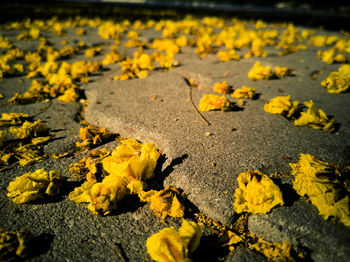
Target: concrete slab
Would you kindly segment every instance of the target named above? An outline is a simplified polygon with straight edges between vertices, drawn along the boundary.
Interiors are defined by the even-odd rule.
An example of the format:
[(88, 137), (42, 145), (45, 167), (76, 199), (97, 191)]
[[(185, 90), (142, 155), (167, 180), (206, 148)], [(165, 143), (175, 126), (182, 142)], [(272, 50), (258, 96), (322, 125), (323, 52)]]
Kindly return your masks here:
[[(269, 174), (275, 172), (286, 174), (290, 173), (289, 162), (296, 162), (300, 153), (308, 153), (326, 161), (347, 165), (350, 160), (350, 130), (349, 115), (350, 109), (349, 94), (329, 94), (320, 86), (319, 81), (310, 80), (309, 72), (302, 67), (307, 66), (312, 70), (317, 61), (313, 52), (309, 51), (281, 58), (267, 58), (263, 60), (265, 64), (289, 66), (295, 69), (295, 76), (277, 80), (264, 80), (252, 82), (246, 75), (257, 59), (251, 59), (221, 63), (207, 59), (191, 59), (191, 64), (183, 65), (169, 72), (152, 72), (150, 76), (144, 79), (134, 79), (126, 81), (109, 81), (114, 72), (106, 75), (97, 82), (86, 85), (86, 93), (89, 103), (84, 115), (87, 122), (104, 127), (125, 137), (135, 137), (143, 141), (154, 141), (162, 153), (166, 154), (169, 162), (175, 159), (182, 159), (182, 163), (175, 167), (173, 172), (165, 179), (164, 183), (173, 185), (182, 189), (188, 194), (188, 198), (203, 212), (209, 216), (229, 225), (234, 214), (232, 204), (237, 174), (252, 169), (257, 169)], [(271, 115), (263, 111), (263, 105), (274, 96), (291, 94), (293, 99), (302, 101), (313, 99), (318, 107), (322, 109), (328, 114), (333, 115), (340, 126), (338, 133), (332, 134), (304, 127), (297, 127), (281, 116)], [(204, 112), (203, 116), (212, 124), (208, 127), (194, 111), (188, 99), (190, 89), (196, 106), (203, 94), (210, 93), (214, 82), (220, 82), (224, 80), (236, 88), (242, 85), (253, 86), (260, 95), (259, 99), (249, 101), (240, 111), (226, 112)], [(204, 83), (201, 89), (189, 88), (184, 79), (187, 75), (192, 75)], [(304, 60), (303, 65), (297, 64), (300, 59)], [(323, 66), (331, 71), (333, 66)], [(211, 132), (211, 136), (205, 136), (205, 132)], [(229, 71), (228, 76), (224, 77), (225, 71)], [(157, 97), (154, 101), (151, 96)], [(290, 157), (287, 161), (284, 156)]]

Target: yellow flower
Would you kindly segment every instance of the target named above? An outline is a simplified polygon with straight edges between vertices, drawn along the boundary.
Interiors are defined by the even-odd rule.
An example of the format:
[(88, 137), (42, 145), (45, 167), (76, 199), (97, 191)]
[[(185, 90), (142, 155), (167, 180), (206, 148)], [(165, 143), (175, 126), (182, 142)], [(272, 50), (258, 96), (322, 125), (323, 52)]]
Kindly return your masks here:
[(240, 55), (236, 53), (234, 49), (232, 49), (227, 51), (219, 51), (217, 52), (217, 56), (220, 61), (239, 60), (240, 60)]
[(239, 187), (236, 190), (234, 196), (236, 200), (233, 205), (235, 212), (240, 213), (244, 212), (257, 213), (266, 213), (270, 211), (275, 206), (284, 204), (282, 196), (282, 193), (277, 185), (266, 175), (256, 170), (242, 173), (237, 177)]
[(13, 198), (13, 202), (17, 204), (25, 203), (31, 201), (35, 200), (42, 197), (46, 195), (53, 196), (58, 194), (61, 185), (64, 179), (60, 172), (56, 170), (52, 170), (48, 173), (43, 169), (39, 169), (32, 173), (29, 172), (11, 181), (7, 189), (8, 191), (7, 196)]
[(350, 83), (350, 65), (346, 64), (345, 64), (341, 66), (340, 66), (337, 72), (331, 72), (328, 77), (321, 82), (322, 86), (327, 88), (328, 93), (339, 93), (344, 92), (349, 89)]
[(100, 46), (95, 47), (89, 48), (85, 50), (85, 56), (88, 57), (93, 57), (97, 54), (98, 54), (102, 51), (102, 47)]
[(259, 238), (257, 243), (253, 244), (249, 244), (249, 249), (252, 249), (257, 251), (263, 254), (268, 260), (269, 261), (296, 261), (291, 257), (292, 245), (288, 241), (284, 241), (282, 244), (277, 242), (270, 243), (260, 238)]
[(319, 50), (317, 53), (318, 58), (322, 61), (326, 63), (331, 64), (334, 62), (335, 58), (335, 51), (332, 47), (332, 49), (326, 50), (325, 51)]
[(0, 126), (13, 125), (17, 125), (23, 123), (23, 120), (28, 118), (29, 116), (28, 114), (20, 113), (2, 113), (2, 115), (0, 119)]
[(294, 125), (297, 126), (307, 126), (316, 129), (322, 129), (323, 131), (330, 132), (334, 131), (334, 126), (335, 122), (334, 118), (330, 119), (326, 115), (323, 110), (317, 108), (312, 100), (308, 101), (304, 101), (304, 105), (308, 107), (307, 111), (305, 112), (301, 112), (301, 114), (300, 118), (299, 118), (294, 121)]
[(265, 111), (271, 114), (278, 114), (285, 115), (287, 118), (291, 118), (297, 110), (297, 109), (299, 102), (297, 101), (292, 101), (290, 95), (286, 96), (278, 96), (271, 99), (268, 103), (264, 105), (264, 111)]
[(77, 147), (81, 147), (85, 149), (88, 149), (94, 146), (98, 146), (99, 145), (103, 142), (108, 140), (112, 138), (114, 136), (107, 130), (108, 129), (95, 127), (91, 125), (88, 125), (88, 126), (80, 128), (80, 137), (83, 141), (75, 143)]
[(286, 76), (290, 76), (292, 73), (292, 69), (288, 67), (285, 67), (275, 66), (275, 73), (276, 77), (280, 78)]
[(213, 91), (217, 93), (226, 94), (229, 92), (230, 88), (227, 83), (228, 82), (224, 81), (222, 82), (218, 82), (214, 84), (214, 86)]
[(38, 120), (34, 122), (25, 121), (22, 126), (17, 128), (15, 127), (10, 127), (10, 132), (18, 137), (18, 138), (23, 139), (33, 136), (36, 137), (40, 134), (44, 134), (48, 132), (48, 127), (40, 120)]
[(252, 80), (270, 79), (273, 77), (273, 73), (271, 71), (271, 67), (269, 66), (263, 66), (258, 60), (250, 70), (248, 73), (248, 77)]
[(78, 35), (82, 35), (86, 34), (86, 30), (84, 28), (80, 28), (78, 29), (74, 32)]
[(254, 88), (250, 88), (246, 86), (243, 85), (240, 89), (236, 89), (231, 96), (238, 99), (245, 98), (253, 99), (255, 95), (255, 90)]
[(341, 183), (339, 179), (341, 175), (338, 169), (326, 162), (319, 160), (308, 154), (300, 154), (300, 160), (296, 163), (291, 163), (292, 173), (295, 177), (293, 183), (293, 187), (299, 195), (303, 196), (307, 195), (311, 201), (311, 203), (317, 207), (320, 213), (324, 218), (325, 220), (332, 216), (339, 220), (347, 226), (350, 226), (349, 194), (348, 189)]
[(83, 202), (89, 203), (88, 208), (95, 214), (103, 214), (105, 215), (117, 208), (117, 202), (127, 194), (132, 193), (137, 193), (143, 190), (144, 186), (144, 181), (152, 177), (154, 173), (153, 172), (158, 160), (159, 154), (154, 144), (150, 143), (141, 144), (134, 139), (126, 139), (113, 151), (111, 156), (102, 160), (103, 169), (107, 174), (101, 182), (97, 183), (92, 179), (87, 181), (79, 187), (69, 194), (69, 199), (78, 203)]
[(228, 101), (226, 97), (222, 96), (221, 97), (216, 95), (206, 94), (204, 94), (199, 103), (199, 110), (202, 111), (210, 111), (214, 110), (229, 111), (231, 107), (231, 105), (229, 101)]
[(170, 262), (191, 261), (189, 258), (190, 254), (198, 247), (202, 233), (200, 226), (193, 222), (185, 220), (183, 220), (182, 225), (178, 231), (173, 227), (166, 228), (148, 238), (146, 244), (148, 254), (150, 255), (152, 259), (158, 262)]
[(71, 87), (64, 91), (63, 95), (57, 97), (58, 100), (64, 102), (74, 102), (78, 100), (79, 96), (79, 90), (77, 88), (73, 87)]
[(189, 43), (189, 42), (188, 38), (184, 35), (183, 35), (179, 37), (175, 40), (176, 45), (180, 46), (181, 47), (187, 46)]
[(107, 56), (102, 60), (102, 65), (108, 65), (113, 64), (120, 61), (124, 59), (124, 57), (117, 52), (118, 51), (113, 50), (109, 53), (105, 55)]
[(184, 213), (184, 207), (177, 198), (180, 196), (179, 190), (172, 186), (168, 186), (164, 189), (159, 191), (154, 190), (146, 191), (139, 191), (138, 195), (141, 201), (151, 202), (150, 207), (157, 215), (163, 219), (168, 215), (172, 217), (183, 217)]

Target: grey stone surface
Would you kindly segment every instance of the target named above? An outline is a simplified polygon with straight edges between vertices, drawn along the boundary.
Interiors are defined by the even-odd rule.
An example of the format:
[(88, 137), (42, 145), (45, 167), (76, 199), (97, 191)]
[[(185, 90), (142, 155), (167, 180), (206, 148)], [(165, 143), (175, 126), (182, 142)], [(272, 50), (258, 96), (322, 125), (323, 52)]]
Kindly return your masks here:
[(237, 248), (239, 249), (235, 250), (233, 254), (228, 256), (225, 261), (226, 262), (260, 262), (265, 260), (264, 256), (246, 248)]

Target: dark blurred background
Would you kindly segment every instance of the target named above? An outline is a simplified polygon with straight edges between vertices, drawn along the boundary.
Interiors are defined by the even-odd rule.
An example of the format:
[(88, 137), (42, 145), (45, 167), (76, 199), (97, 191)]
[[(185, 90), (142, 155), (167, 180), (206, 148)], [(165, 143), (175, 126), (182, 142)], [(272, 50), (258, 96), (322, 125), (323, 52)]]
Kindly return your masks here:
[(200, 16), (207, 15), (216, 15), (226, 17), (236, 17), (244, 19), (262, 19), (268, 22), (292, 22), (296, 24), (315, 27), (321, 26), (326, 29), (350, 30), (350, 0), (314, 1), (290, 1), (272, 0), (268, 1), (258, 0), (237, 0), (233, 1), (221, 0), (177, 0), (173, 1), (159, 0), (62, 0), (31, 1), (0, 0), (0, 22), (22, 19), (27, 17), (36, 18), (48, 18), (53, 16), (66, 17), (74, 15), (89, 16), (100, 16), (116, 18), (140, 19), (142, 16), (146, 19), (150, 17), (157, 19), (168, 18), (180, 18), (189, 13)]

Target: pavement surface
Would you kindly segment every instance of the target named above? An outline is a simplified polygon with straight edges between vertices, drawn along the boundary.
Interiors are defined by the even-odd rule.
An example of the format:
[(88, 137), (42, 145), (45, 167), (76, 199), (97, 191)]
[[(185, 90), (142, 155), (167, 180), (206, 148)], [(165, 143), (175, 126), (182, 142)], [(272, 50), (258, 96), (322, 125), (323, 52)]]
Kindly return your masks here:
[[(347, 261), (350, 256), (350, 229), (342, 224), (323, 220), (314, 206), (293, 194), (289, 163), (296, 163), (301, 153), (310, 154), (324, 161), (335, 163), (341, 167), (350, 166), (350, 93), (330, 94), (319, 84), (329, 73), (338, 69), (339, 64), (327, 64), (320, 61), (316, 54), (319, 48), (310, 45), (307, 49), (282, 57), (274, 47), (267, 47), (268, 57), (255, 57), (238, 61), (219, 62), (215, 54), (210, 54), (205, 58), (199, 58), (191, 47), (185, 47), (174, 58), (181, 63), (178, 67), (166, 72), (159, 70), (151, 71), (147, 78), (122, 81), (111, 80), (122, 71), (118, 64), (106, 66), (104, 71), (91, 77), (91, 81), (80, 86), (86, 97), (79, 102), (65, 103), (55, 99), (34, 104), (14, 106), (6, 101), (17, 92), (24, 92), (32, 82), (23, 75), (0, 79), (0, 92), (6, 97), (1, 101), (0, 112), (22, 112), (44, 121), (55, 135), (55, 139), (43, 146), (46, 155), (65, 153), (75, 149), (75, 142), (79, 141), (80, 115), (90, 124), (106, 128), (113, 133), (147, 142), (154, 142), (165, 157), (160, 173), (153, 185), (159, 188), (170, 184), (184, 191), (189, 201), (203, 214), (228, 226), (234, 222), (236, 217), (232, 206), (239, 173), (251, 170), (259, 170), (267, 174), (278, 173), (283, 175), (279, 182), (284, 193), (285, 206), (274, 208), (270, 213), (250, 215), (248, 221), (248, 231), (263, 237), (266, 241), (277, 242), (289, 241), (295, 246), (308, 250), (309, 259), (316, 261)], [(9, 182), (16, 177), (39, 168), (59, 170), (69, 178), (68, 164), (81, 160), (82, 155), (57, 159), (50, 158), (29, 166), (10, 165), (0, 173), (0, 202), (1, 208), (0, 227), (12, 231), (22, 229), (31, 230), (38, 244), (28, 261), (151, 261), (146, 251), (145, 242), (148, 237), (166, 226), (180, 226), (181, 220), (169, 218), (165, 224), (148, 208), (148, 204), (142, 203), (134, 196), (127, 197), (119, 203), (117, 213), (106, 217), (95, 216), (84, 206), (68, 200), (68, 193), (80, 184), (70, 179), (59, 197), (16, 206), (6, 195)], [(262, 108), (272, 97), (290, 95), (295, 100), (304, 101), (312, 99), (318, 108), (335, 117), (337, 128), (336, 133), (328, 133), (306, 127), (296, 127), (283, 116), (267, 114)], [(255, 100), (246, 100), (245, 104), (230, 112), (214, 111), (201, 113), (211, 125), (206, 124), (193, 109), (190, 99), (197, 105), (203, 94), (212, 93), (213, 83), (225, 81), (235, 90), (243, 85), (255, 88), (258, 95)], [(292, 76), (274, 80), (251, 81), (246, 75), (257, 60), (271, 66), (287, 66), (294, 69)], [(68, 44), (83, 40), (90, 45), (114, 43), (97, 37), (97, 27), (86, 27), (86, 35), (76, 36), (73, 29), (67, 29)], [(263, 255), (241, 247), (232, 255), (227, 257), (227, 261), (263, 261)], [(16, 35), (22, 31), (1, 31), (0, 34), (7, 37), (22, 50), (34, 50), (38, 41), (25, 42), (16, 40)], [(161, 32), (149, 29), (140, 31), (140, 38), (148, 41), (161, 36)], [(101, 61), (108, 48), (104, 48), (102, 54), (89, 59), (80, 53), (67, 61), (86, 60)], [(62, 39), (49, 32), (42, 32), (58, 48)], [(127, 49), (120, 44), (119, 52), (130, 57), (135, 49)], [(111, 149), (118, 145), (116, 141), (101, 146)], [(186, 79), (196, 80), (197, 88), (189, 86)], [(320, 31), (321, 34), (341, 35), (337, 32)], [(315, 81), (311, 77), (314, 72), (321, 72)], [(237, 52), (243, 55), (249, 49), (243, 49)], [(209, 230), (205, 229), (205, 236), (211, 236)], [(234, 104), (236, 99), (226, 96)], [(214, 260), (219, 258), (212, 255)]]

